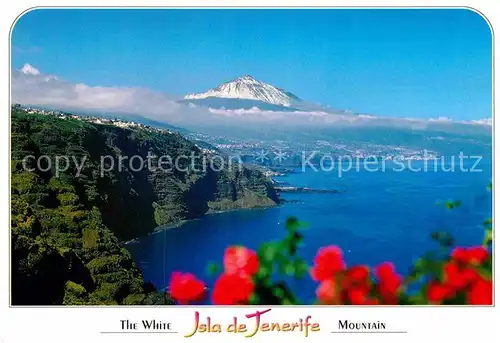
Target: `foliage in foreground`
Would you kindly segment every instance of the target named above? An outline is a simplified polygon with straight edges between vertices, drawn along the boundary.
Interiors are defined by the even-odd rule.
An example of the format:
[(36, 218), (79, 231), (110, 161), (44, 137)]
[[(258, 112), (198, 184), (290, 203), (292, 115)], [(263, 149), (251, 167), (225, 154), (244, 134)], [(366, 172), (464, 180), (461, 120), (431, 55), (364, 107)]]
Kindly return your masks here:
[[(427, 254), (416, 262), (407, 277), (397, 274), (392, 262), (385, 262), (377, 266), (372, 270), (366, 265), (347, 266), (343, 258), (342, 251), (339, 247), (331, 245), (319, 249), (311, 267), (297, 255), (298, 248), (304, 237), (302, 233), (303, 224), (294, 218), (289, 218), (286, 223), (287, 235), (282, 241), (264, 244), (257, 252), (242, 246), (233, 246), (226, 249), (223, 258), (223, 270), (218, 277), (210, 294), (211, 304), (222, 305), (272, 305), (301, 304), (283, 279), (287, 277), (303, 278), (309, 276), (317, 283), (316, 294), (316, 304), (331, 305), (450, 305), (454, 304), (485, 305), (492, 305), (492, 289), (491, 220), (485, 221), (486, 236), (482, 246), (464, 247), (451, 247), (453, 240), (447, 234), (433, 233), (433, 237), (441, 246), (440, 252)], [(168, 291), (171, 297), (179, 304), (192, 304), (202, 301), (209, 295), (205, 283), (192, 274), (176, 272), (172, 275)], [(412, 285), (418, 286), (418, 292), (408, 292)]]

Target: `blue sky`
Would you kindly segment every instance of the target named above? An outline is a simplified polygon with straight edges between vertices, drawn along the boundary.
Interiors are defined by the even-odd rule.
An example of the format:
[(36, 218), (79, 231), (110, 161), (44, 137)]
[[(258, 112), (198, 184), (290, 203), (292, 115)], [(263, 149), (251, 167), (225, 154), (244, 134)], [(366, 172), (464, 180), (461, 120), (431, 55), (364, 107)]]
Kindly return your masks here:
[(42, 71), (76, 83), (80, 82), (94, 86), (119, 86), (142, 87), (177, 95), (202, 91), (244, 74), (250, 74), (259, 79), (290, 91), (304, 99), (338, 108), (384, 116), (405, 117), (448, 117), (461, 120), (483, 118), (492, 116), (491, 97), (491, 34), (487, 23), (476, 13), (466, 10), (308, 10), (37, 10), (24, 15), (15, 26), (12, 36), (12, 67), (17, 68), (29, 62)]

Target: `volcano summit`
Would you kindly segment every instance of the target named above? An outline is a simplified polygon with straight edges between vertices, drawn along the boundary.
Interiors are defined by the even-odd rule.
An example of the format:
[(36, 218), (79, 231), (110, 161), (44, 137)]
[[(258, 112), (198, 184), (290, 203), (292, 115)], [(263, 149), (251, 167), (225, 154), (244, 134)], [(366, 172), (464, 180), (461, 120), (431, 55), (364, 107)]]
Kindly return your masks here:
[(288, 107), (295, 101), (301, 101), (298, 97), (291, 93), (266, 83), (257, 80), (253, 77), (249, 75), (246, 75), (222, 84), (215, 88), (209, 90), (203, 93), (189, 94), (184, 97), (185, 100), (192, 99), (223, 98), (230, 99), (240, 99), (255, 100), (274, 105), (278, 105)]

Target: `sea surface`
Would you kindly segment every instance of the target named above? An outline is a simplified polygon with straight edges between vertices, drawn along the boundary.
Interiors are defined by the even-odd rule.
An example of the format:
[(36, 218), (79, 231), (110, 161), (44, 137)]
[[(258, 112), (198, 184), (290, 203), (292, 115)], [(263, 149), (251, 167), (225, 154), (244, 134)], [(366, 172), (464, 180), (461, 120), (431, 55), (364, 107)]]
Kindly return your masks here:
[[(287, 217), (292, 216), (308, 223), (304, 244), (298, 253), (311, 263), (318, 249), (323, 246), (333, 244), (342, 247), (347, 264), (366, 264), (372, 266), (385, 261), (393, 261), (399, 273), (406, 274), (414, 261), (424, 253), (437, 248), (437, 244), (430, 237), (433, 231), (447, 231), (454, 237), (457, 245), (474, 245), (482, 242), (484, 232), (482, 222), (492, 214), (492, 194), (487, 189), (492, 173), (492, 162), (482, 161), (476, 168), (479, 172), (461, 171), (457, 165), (455, 171), (431, 170), (418, 172), (409, 170), (397, 171), (389, 164), (384, 171), (351, 170), (339, 176), (338, 169), (330, 171), (301, 170), (275, 179), (296, 186), (326, 189), (335, 189), (345, 191), (340, 193), (282, 193), (283, 197), (289, 202), (275, 208), (237, 211), (208, 215), (200, 219), (187, 222), (181, 226), (139, 238), (138, 243), (126, 245), (142, 270), (146, 281), (151, 281), (159, 290), (167, 287), (171, 273), (175, 271), (192, 272), (206, 282), (210, 288), (215, 279), (207, 274), (207, 263), (212, 262), (221, 263), (224, 249), (231, 245), (244, 245), (255, 250), (264, 242), (281, 239), (285, 233), (284, 223)], [(308, 277), (303, 280), (291, 282), (292, 287), (304, 303), (311, 303), (314, 298), (315, 283)], [(461, 200), (461, 206), (452, 210), (447, 209), (443, 203), (448, 200)], [(413, 166), (423, 165), (424, 161), (414, 161)]]

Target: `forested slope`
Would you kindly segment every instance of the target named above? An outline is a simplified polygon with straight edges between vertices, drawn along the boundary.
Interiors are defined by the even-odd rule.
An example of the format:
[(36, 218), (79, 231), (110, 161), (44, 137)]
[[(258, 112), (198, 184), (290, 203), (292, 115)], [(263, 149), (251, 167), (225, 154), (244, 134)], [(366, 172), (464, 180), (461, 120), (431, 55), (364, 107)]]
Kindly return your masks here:
[[(260, 172), (244, 168), (223, 168), (219, 171), (211, 168), (193, 168), (188, 160), (178, 169), (167, 170), (160, 168), (134, 168), (126, 161), (118, 167), (119, 156), (158, 156), (167, 155), (174, 159), (179, 155), (203, 157), (203, 153), (198, 147), (178, 134), (149, 132), (145, 130), (124, 129), (109, 125), (98, 125), (72, 119), (61, 119), (48, 116), (26, 114), (22, 109), (12, 108), (11, 172), (12, 304), (161, 304), (170, 302), (165, 296), (156, 292), (152, 285), (143, 281), (142, 274), (127, 251), (118, 242), (150, 233), (159, 225), (172, 224), (184, 219), (196, 218), (210, 211), (276, 205), (278, 198), (270, 183)], [(67, 156), (69, 160), (68, 169), (56, 175), (55, 156)], [(47, 156), (52, 162), (51, 169), (47, 164), (48, 159), (40, 156)], [(23, 158), (30, 156), (23, 167)]]

